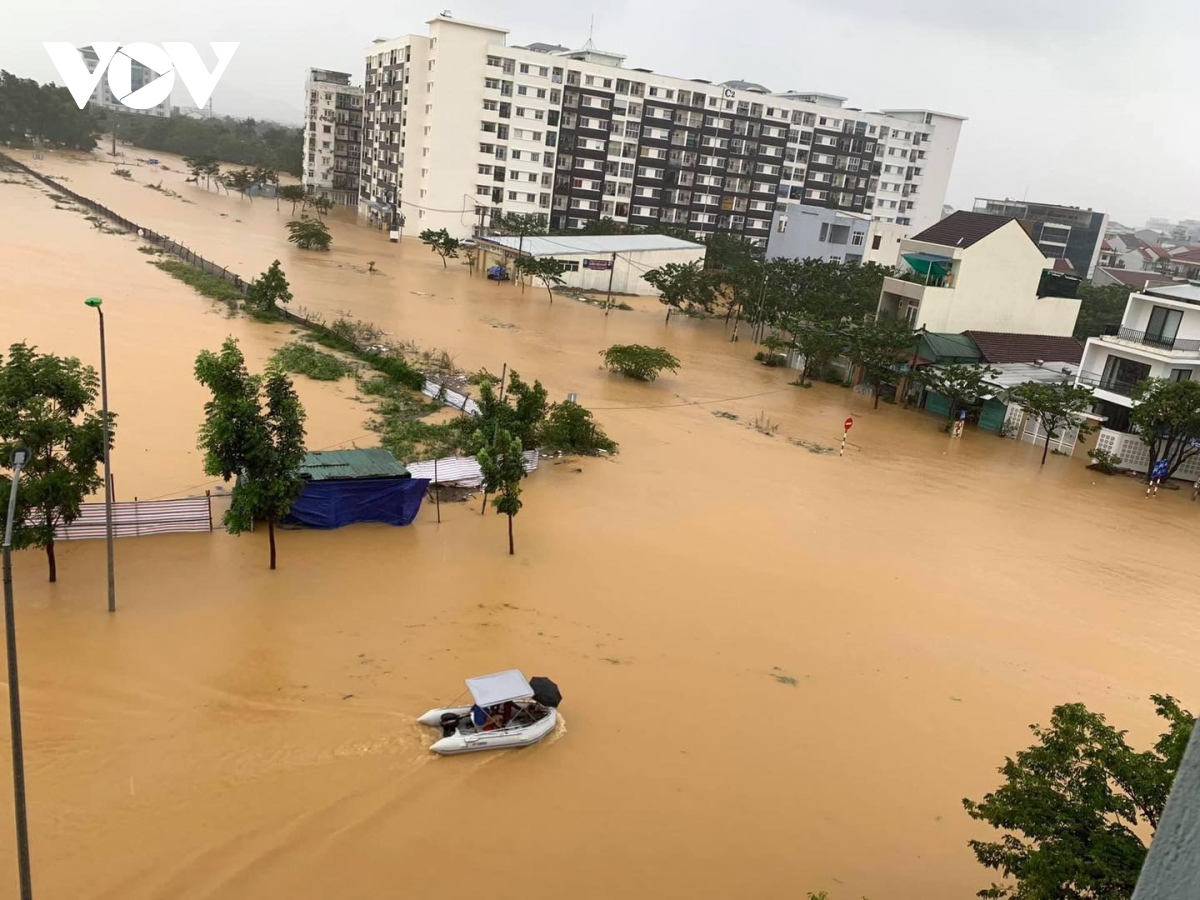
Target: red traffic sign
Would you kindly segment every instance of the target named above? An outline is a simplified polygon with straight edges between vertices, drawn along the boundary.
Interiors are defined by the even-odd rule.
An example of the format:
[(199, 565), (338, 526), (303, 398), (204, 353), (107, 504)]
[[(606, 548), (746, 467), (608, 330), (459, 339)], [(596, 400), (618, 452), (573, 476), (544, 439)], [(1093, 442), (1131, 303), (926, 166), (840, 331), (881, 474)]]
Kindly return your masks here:
[(853, 427), (854, 421), (852, 417), (847, 417), (844, 423), (844, 429), (847, 433)]

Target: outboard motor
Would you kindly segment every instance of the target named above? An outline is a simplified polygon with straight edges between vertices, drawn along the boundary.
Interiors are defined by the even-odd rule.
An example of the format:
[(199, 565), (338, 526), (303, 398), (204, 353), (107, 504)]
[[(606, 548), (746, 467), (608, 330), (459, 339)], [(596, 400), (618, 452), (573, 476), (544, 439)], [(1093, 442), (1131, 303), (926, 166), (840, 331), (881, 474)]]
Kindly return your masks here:
[(440, 721), (442, 729), (443, 737), (452, 737), (457, 731), (458, 725), (461, 718), (458, 714), (450, 712), (441, 714)]

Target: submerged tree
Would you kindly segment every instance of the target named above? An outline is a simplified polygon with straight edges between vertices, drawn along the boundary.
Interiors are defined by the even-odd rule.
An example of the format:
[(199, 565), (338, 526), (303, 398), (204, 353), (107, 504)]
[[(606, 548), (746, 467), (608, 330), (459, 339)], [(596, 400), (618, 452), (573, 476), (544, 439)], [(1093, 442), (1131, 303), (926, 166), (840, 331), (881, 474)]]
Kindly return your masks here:
[(707, 274), (698, 260), (690, 263), (668, 263), (661, 267), (649, 270), (643, 276), (644, 280), (658, 290), (660, 302), (668, 307), (666, 318), (668, 325), (672, 311), (705, 312), (711, 311), (717, 300), (717, 290), (715, 280)]
[[(12, 546), (19, 548), (39, 547), (46, 551), (50, 583), (57, 580), (54, 532), (57, 526), (77, 520), (85, 497), (104, 488), (104, 476), (98, 469), (104, 458), (103, 417), (96, 404), (100, 381), (95, 370), (76, 359), (38, 353), (36, 348), (21, 342), (10, 346), (7, 360), (0, 357), (0, 467), (8, 468), (14, 449), (23, 448), (29, 452), (19, 491)], [(11, 480), (0, 480), (0, 509), (7, 509)], [(115, 416), (109, 413), (111, 447)]]
[(564, 284), (563, 274), (567, 271), (567, 265), (564, 261), (551, 257), (521, 257), (514, 259), (514, 267), (519, 274), (528, 275), (531, 279), (536, 277), (541, 280), (547, 291), (550, 302), (553, 303), (552, 286)]
[(513, 520), (522, 507), (520, 481), (526, 475), (520, 439), (511, 435), (507, 430), (500, 430), (491, 446), (486, 442), (481, 432), (477, 432), (476, 439), (479, 446), (475, 456), (481, 468), (485, 494), (494, 494), (492, 504), (498, 514), (505, 514), (508, 520), (509, 555), (515, 554), (513, 530)]
[(229, 533), (238, 534), (252, 529), (255, 520), (266, 519), (268, 526), (271, 570), (276, 568), (275, 524), (288, 513), (304, 486), (296, 471), (305, 458), (305, 414), (288, 375), (272, 366), (263, 377), (250, 375), (236, 339), (228, 338), (219, 353), (203, 350), (195, 362), (196, 380), (210, 390), (213, 398), (205, 405), (205, 421), (200, 427), (198, 445), (205, 455), (205, 473), (228, 481), (237, 478), (230, 508), (224, 515), (224, 523)]
[(1000, 373), (996, 370), (984, 364), (946, 364), (938, 366), (925, 366), (917, 369), (913, 377), (925, 387), (946, 397), (948, 401), (947, 422), (951, 422), (959, 408), (972, 404), (985, 392), (988, 378)]
[(292, 204), (291, 214), (295, 216), (297, 204), (304, 204), (308, 195), (303, 185), (296, 184), (280, 186), (277, 191), (277, 199), (281, 199)]
[(447, 258), (457, 258), (461, 242), (450, 236), (446, 229), (435, 230), (427, 229), (420, 233), (419, 238), (423, 243), (429, 246), (432, 251), (440, 255), (445, 269), (447, 266)]
[(300, 249), (310, 249), (322, 251), (329, 251), (331, 243), (331, 235), (326, 225), (318, 220), (303, 217), (299, 220), (294, 220), (287, 223), (287, 227), (289, 231), (289, 242), (295, 243)]
[(1076, 427), (1084, 434), (1088, 429), (1083, 420), (1083, 413), (1087, 412), (1092, 402), (1092, 390), (1084, 386), (1074, 386), (1066, 382), (1050, 383), (1026, 382), (1011, 389), (1008, 393), (1009, 399), (1023, 408), (1027, 416), (1037, 421), (1046, 434), (1041, 464), (1045, 465), (1051, 441), (1069, 428)]
[(849, 357), (855, 365), (861, 366), (864, 380), (873, 387), (874, 407), (878, 408), (882, 383), (893, 376), (907, 353), (911, 352), (913, 334), (905, 327), (886, 320), (869, 319), (854, 326), (848, 330)]
[(277, 303), (288, 303), (292, 298), (289, 284), (282, 271), (280, 262), (277, 258), (268, 269), (248, 286), (246, 306), (253, 313), (261, 317), (274, 317), (278, 312)]
[(675, 373), (680, 365), (680, 361), (664, 348), (635, 345), (614, 345), (601, 352), (606, 367), (610, 370), (637, 380), (654, 381), (664, 369)]
[(1010, 884), (994, 884), (977, 895), (995, 900), (1129, 900), (1147, 851), (1146, 835), (1156, 830), (1193, 728), (1194, 717), (1169, 696), (1153, 695), (1152, 700), (1168, 727), (1151, 750), (1137, 752), (1126, 743), (1124, 735), (1080, 702), (1054, 707), (1049, 727), (1030, 726), (1038, 742), (1006, 760), (1000, 771), (1005, 783), (979, 801), (962, 800), (968, 815), (1003, 832), (997, 841), (969, 841), (979, 863), (1012, 880)]
[(1131, 415), (1132, 428), (1148, 446), (1150, 451), (1150, 472), (1158, 460), (1168, 460), (1168, 478), (1184, 463), (1200, 452), (1200, 381), (1177, 381), (1152, 377), (1141, 382), (1133, 388), (1134, 406)]

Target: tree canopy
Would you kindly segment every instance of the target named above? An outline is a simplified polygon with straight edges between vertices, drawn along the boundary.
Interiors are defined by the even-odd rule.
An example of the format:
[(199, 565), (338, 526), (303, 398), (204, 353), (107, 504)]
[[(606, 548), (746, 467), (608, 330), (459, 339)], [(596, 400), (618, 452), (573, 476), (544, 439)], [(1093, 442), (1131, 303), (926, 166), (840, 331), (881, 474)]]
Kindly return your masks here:
[(79, 109), (67, 88), (21, 78), (0, 69), (0, 143), (27, 147), (36, 137), (49, 146), (88, 151), (94, 149), (99, 130), (89, 108)]
[(419, 239), (442, 258), (444, 268), (447, 267), (447, 258), (456, 258), (461, 245), (460, 241), (454, 238), (444, 228), (438, 230), (426, 229), (420, 233)]
[(1150, 448), (1150, 470), (1158, 460), (1168, 460), (1168, 478), (1185, 462), (1200, 452), (1196, 445), (1200, 440), (1200, 381), (1177, 381), (1151, 377), (1134, 386), (1132, 397), (1135, 403), (1130, 418), (1132, 428)]
[(210, 390), (213, 398), (205, 404), (205, 419), (199, 430), (198, 446), (204, 453), (204, 473), (228, 480), (239, 478), (223, 521), (229, 533), (238, 534), (252, 529), (255, 520), (265, 519), (268, 523), (271, 570), (276, 568), (275, 524), (288, 512), (304, 486), (296, 471), (305, 458), (305, 414), (289, 377), (280, 368), (270, 367), (264, 376), (250, 375), (236, 339), (228, 338), (218, 353), (202, 350), (195, 362), (195, 379)]
[(553, 303), (552, 286), (564, 284), (563, 274), (567, 271), (567, 264), (561, 260), (551, 257), (533, 257), (521, 256), (514, 259), (514, 268), (520, 273), (541, 280), (547, 291), (551, 303)]
[[(13, 544), (17, 548), (40, 547), (46, 551), (50, 582), (57, 581), (54, 533), (56, 526), (77, 520), (85, 497), (103, 488), (104, 476), (98, 469), (104, 458), (103, 417), (96, 404), (100, 381), (95, 370), (77, 360), (42, 353), (22, 342), (10, 346), (7, 359), (0, 356), (0, 468), (8, 468), (14, 448), (25, 448), (29, 454), (18, 494)], [(6, 511), (12, 480), (0, 480), (0, 501)], [(110, 412), (110, 446), (116, 417)]]
[(328, 228), (323, 222), (305, 217), (298, 220), (289, 221), (286, 226), (289, 231), (289, 242), (295, 243), (300, 249), (309, 249), (321, 251), (329, 251), (331, 244), (331, 235)]
[(261, 317), (275, 317), (278, 311), (277, 303), (287, 304), (293, 297), (289, 284), (282, 270), (280, 261), (276, 259), (267, 270), (249, 285), (247, 291), (246, 307), (255, 314)]
[(1105, 326), (1121, 323), (1131, 289), (1124, 285), (1109, 285), (1099, 286), (1085, 280), (1078, 287), (1077, 295), (1081, 303), (1073, 334), (1076, 339), (1084, 342), (1088, 337), (1101, 335)]
[(1150, 750), (1138, 751), (1126, 744), (1125, 735), (1080, 702), (1054, 707), (1049, 727), (1029, 726), (1038, 742), (1006, 760), (999, 770), (1005, 782), (979, 801), (962, 800), (969, 816), (1003, 832), (996, 841), (969, 841), (978, 861), (1011, 881), (978, 891), (978, 897), (1018, 900), (1129, 900), (1148, 848), (1143, 836), (1156, 830), (1193, 728), (1194, 717), (1171, 696), (1153, 695), (1152, 700), (1167, 729)]
[(663, 370), (677, 372), (681, 362), (664, 348), (633, 344), (631, 345), (613, 345), (601, 353), (604, 359), (604, 365), (610, 370), (630, 378), (645, 381), (654, 381)]
[(913, 351), (914, 341), (912, 332), (905, 326), (886, 320), (867, 319), (848, 328), (846, 333), (849, 357), (854, 364), (862, 367), (864, 380), (874, 388), (874, 406), (878, 408), (880, 388), (885, 380), (896, 377), (898, 368)]
[(476, 434), (477, 451), (476, 456), (482, 473), (485, 496), (493, 494), (492, 504), (498, 514), (506, 515), (508, 520), (509, 555), (514, 555), (513, 520), (522, 507), (520, 482), (526, 475), (522, 453), (522, 441), (503, 429), (496, 434), (493, 442), (489, 443), (481, 431)]
[(663, 266), (647, 271), (643, 276), (644, 280), (658, 290), (660, 302), (669, 308), (665, 320), (669, 323), (672, 311), (706, 312), (712, 309), (716, 301), (715, 281), (706, 273), (698, 260), (688, 263), (668, 263)]
[(945, 364), (924, 366), (917, 369), (914, 374), (915, 380), (927, 388), (948, 398), (947, 422), (951, 422), (959, 408), (972, 404), (983, 394), (987, 392), (987, 378), (998, 375), (998, 371), (985, 364)]
[(168, 152), (190, 157), (204, 156), (242, 166), (260, 166), (299, 177), (302, 173), (302, 164), (305, 142), (303, 129), (254, 120), (228, 117), (193, 118), (186, 116), (158, 117), (109, 110), (105, 112), (107, 129), (117, 124), (119, 136), (142, 148)]
[(1021, 406), (1027, 415), (1037, 421), (1046, 435), (1041, 463), (1045, 464), (1051, 441), (1067, 429), (1077, 427), (1082, 431), (1087, 430), (1082, 415), (1089, 410), (1092, 400), (1092, 390), (1084, 386), (1074, 386), (1066, 382), (1046, 383), (1028, 382), (1011, 389), (1008, 393), (1009, 400)]

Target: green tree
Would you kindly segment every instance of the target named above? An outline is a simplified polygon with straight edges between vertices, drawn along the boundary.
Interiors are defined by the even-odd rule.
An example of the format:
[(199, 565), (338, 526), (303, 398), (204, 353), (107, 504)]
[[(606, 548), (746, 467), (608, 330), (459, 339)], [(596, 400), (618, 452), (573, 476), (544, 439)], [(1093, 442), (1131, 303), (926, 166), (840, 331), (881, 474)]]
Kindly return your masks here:
[(959, 408), (972, 404), (987, 390), (987, 379), (1000, 373), (996, 370), (984, 364), (945, 364), (938, 366), (929, 365), (918, 368), (914, 373), (914, 379), (928, 389), (936, 392), (948, 398), (949, 404), (947, 415), (947, 423), (951, 422)]
[(524, 450), (537, 449), (542, 424), (546, 417), (548, 406), (548, 393), (539, 380), (530, 385), (524, 382), (516, 370), (510, 370), (505, 400), (513, 400), (513, 412), (506, 427), (519, 440)]
[(333, 204), (332, 200), (328, 197), (323, 195), (313, 199), (312, 204), (320, 218), (332, 210)]
[(66, 88), (48, 84), (40, 85), (32, 79), (23, 79), (0, 69), (0, 145), (28, 146), (35, 140), (39, 140), (46, 146), (88, 151), (94, 149), (99, 130), (89, 108), (80, 111)]
[(183, 162), (187, 167), (189, 172), (199, 186), (201, 178), (206, 178), (210, 159), (205, 156), (189, 156), (183, 158)]
[(306, 191), (303, 185), (296, 184), (280, 186), (277, 193), (277, 197), (292, 204), (291, 214), (295, 216), (297, 204), (303, 204), (306, 200)]
[(644, 280), (658, 290), (660, 302), (667, 306), (666, 321), (668, 325), (672, 311), (711, 311), (716, 302), (717, 294), (713, 279), (706, 274), (700, 261), (688, 263), (668, 263), (661, 267), (649, 270), (643, 276)]
[(221, 172), (221, 164), (214, 158), (208, 157), (205, 164), (204, 173), (206, 180), (206, 188), (211, 186), (212, 181), (217, 182), (219, 194), (219, 188), (223, 183)]
[(1092, 402), (1092, 389), (1082, 386), (1077, 387), (1065, 382), (1049, 383), (1026, 382), (1008, 391), (1009, 400), (1021, 406), (1027, 415), (1037, 421), (1046, 434), (1041, 465), (1045, 464), (1051, 441), (1068, 428), (1078, 427), (1081, 434), (1089, 430), (1082, 415), (1089, 410)]
[[(29, 453), (18, 497), (13, 543), (16, 548), (40, 547), (46, 551), (50, 583), (57, 580), (54, 533), (56, 526), (77, 520), (85, 497), (103, 488), (104, 479), (98, 468), (104, 457), (103, 416), (96, 408), (99, 380), (95, 371), (75, 358), (64, 358), (42, 353), (24, 343), (11, 344), (7, 359), (0, 358), (0, 466), (8, 467), (14, 448), (24, 447)], [(0, 502), (6, 510), (12, 480), (0, 480)], [(115, 417), (110, 413), (110, 446)]]
[(248, 287), (246, 305), (252, 312), (261, 317), (273, 317), (277, 315), (277, 303), (287, 303), (293, 298), (289, 284), (282, 270), (280, 262), (277, 258), (259, 278), (254, 280)]
[(327, 227), (323, 222), (302, 216), (301, 220), (294, 220), (287, 223), (287, 227), (290, 233), (288, 240), (301, 249), (310, 249), (322, 251), (329, 251), (331, 244), (331, 235)]
[(254, 183), (254, 177), (252, 172), (246, 168), (243, 168), (226, 173), (223, 180), (226, 187), (234, 189), (238, 191), (241, 198), (245, 199), (247, 193)]
[(498, 514), (506, 515), (508, 520), (509, 555), (514, 555), (513, 520), (522, 507), (520, 483), (525, 474), (521, 440), (512, 436), (507, 430), (501, 430), (496, 437), (494, 445), (487, 444), (482, 434), (477, 432), (477, 442), (479, 446), (476, 457), (482, 472), (485, 494), (494, 494), (492, 504)]
[(523, 214), (510, 212), (494, 222), (490, 230), (498, 234), (525, 237), (526, 236), (541, 236), (547, 233), (545, 217), (535, 213)]
[(800, 353), (803, 359), (799, 380), (800, 384), (806, 386), (813, 375), (824, 372), (834, 358), (845, 350), (847, 341), (845, 327), (841, 321), (828, 319), (813, 319), (787, 316), (781, 317), (780, 324), (791, 335), (791, 346)]
[(547, 290), (551, 305), (553, 302), (552, 285), (560, 285), (564, 283), (563, 275), (567, 269), (567, 263), (552, 257), (530, 257), (524, 256), (514, 259), (514, 267), (520, 273), (540, 279)]
[(635, 344), (631, 345), (613, 345), (601, 353), (606, 368), (619, 374), (638, 380), (653, 382), (664, 369), (675, 373), (680, 365), (680, 361), (665, 349)]
[(1122, 320), (1131, 288), (1124, 285), (1107, 285), (1101, 286), (1086, 281), (1079, 284), (1077, 295), (1081, 302), (1073, 334), (1076, 339), (1084, 342), (1088, 337), (1102, 335), (1106, 326), (1118, 325)]
[(447, 258), (457, 258), (461, 245), (460, 241), (450, 236), (446, 229), (435, 230), (426, 229), (419, 234), (420, 241), (428, 246), (432, 251), (440, 255), (443, 260), (444, 268), (447, 268)]
[(611, 453), (616, 451), (617, 446), (593, 420), (591, 411), (572, 401), (568, 400), (551, 406), (542, 427), (538, 444), (543, 451), (593, 455), (602, 452)]
[(874, 388), (874, 407), (878, 408), (881, 383), (897, 375), (897, 368), (912, 351), (913, 335), (909, 329), (893, 322), (868, 319), (851, 327), (847, 330), (848, 342), (848, 355), (854, 364), (862, 367), (864, 379)]
[(1005, 783), (979, 801), (962, 800), (968, 815), (1003, 832), (998, 841), (969, 841), (979, 863), (1011, 880), (1009, 884), (994, 884), (978, 893), (978, 897), (1017, 900), (1129, 900), (1147, 850), (1142, 834), (1155, 832), (1193, 727), (1194, 717), (1169, 696), (1153, 695), (1152, 700), (1168, 727), (1151, 750), (1138, 752), (1127, 744), (1124, 735), (1080, 702), (1054, 707), (1050, 727), (1030, 726), (1037, 743), (1007, 759), (999, 771)]
[(264, 376), (250, 375), (236, 339), (228, 338), (219, 353), (201, 351), (195, 363), (196, 380), (211, 391), (212, 399), (205, 404), (205, 422), (200, 426), (198, 446), (204, 453), (204, 473), (228, 480), (238, 478), (224, 522), (229, 533), (238, 534), (252, 529), (255, 520), (267, 519), (271, 570), (276, 568), (275, 523), (287, 513), (305, 485), (296, 472), (305, 457), (305, 414), (289, 377), (281, 369), (270, 367)]
[(1131, 413), (1131, 427), (1149, 447), (1150, 472), (1158, 460), (1168, 460), (1168, 478), (1185, 462), (1200, 452), (1194, 445), (1200, 438), (1200, 381), (1175, 381), (1151, 377), (1134, 386), (1132, 397), (1135, 404)]

